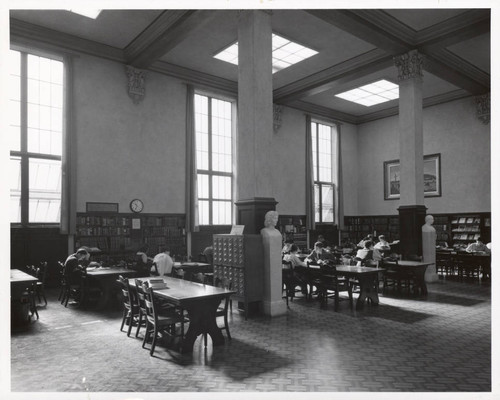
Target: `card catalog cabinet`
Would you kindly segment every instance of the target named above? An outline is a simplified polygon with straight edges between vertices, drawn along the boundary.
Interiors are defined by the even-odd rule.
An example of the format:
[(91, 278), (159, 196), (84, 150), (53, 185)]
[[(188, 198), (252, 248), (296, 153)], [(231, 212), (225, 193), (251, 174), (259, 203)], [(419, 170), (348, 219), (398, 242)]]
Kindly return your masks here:
[(231, 298), (244, 303), (245, 319), (248, 316), (249, 304), (255, 302), (261, 302), (263, 294), (263, 248), (261, 235), (254, 234), (248, 235), (238, 235), (218, 234), (213, 236), (214, 262), (214, 283), (221, 281), (230, 286), (237, 293)]

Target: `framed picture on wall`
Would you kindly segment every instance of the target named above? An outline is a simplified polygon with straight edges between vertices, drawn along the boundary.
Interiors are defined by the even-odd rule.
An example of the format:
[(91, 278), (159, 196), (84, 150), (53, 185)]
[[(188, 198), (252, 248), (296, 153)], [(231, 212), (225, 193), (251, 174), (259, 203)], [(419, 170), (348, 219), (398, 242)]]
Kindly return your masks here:
[[(424, 197), (437, 197), (441, 196), (441, 181), (440, 154), (425, 155), (423, 168), (424, 178)], [(400, 197), (400, 161), (398, 160), (384, 161), (384, 200), (399, 199)]]

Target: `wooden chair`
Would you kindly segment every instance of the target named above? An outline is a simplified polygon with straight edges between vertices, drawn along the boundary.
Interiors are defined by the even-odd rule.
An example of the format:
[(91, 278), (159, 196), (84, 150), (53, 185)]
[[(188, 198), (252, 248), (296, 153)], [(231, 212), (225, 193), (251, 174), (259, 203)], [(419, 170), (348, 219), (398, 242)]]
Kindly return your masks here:
[(59, 268), (60, 284), (61, 285), (59, 294), (58, 299), (61, 303), (62, 304), (63, 295), (66, 289), (67, 281), (66, 283), (65, 272), (64, 274), (65, 270), (64, 264), (61, 260), (57, 262)]
[[(169, 315), (159, 315), (157, 308), (157, 300), (155, 297), (154, 291), (146, 281), (142, 285), (144, 295), (146, 315), (146, 330), (142, 346), (144, 348), (151, 335), (152, 337), (152, 341), (150, 351), (150, 355), (153, 356), (159, 334), (164, 333), (172, 338), (179, 337), (183, 338), (184, 334), (184, 325), (183, 316), (173, 310)], [(180, 323), (181, 329), (181, 334), (176, 334), (176, 325)]]
[(307, 299), (308, 293), (307, 288), (307, 284), (304, 277), (303, 279), (299, 274), (300, 267), (293, 267), (291, 261), (282, 260), (282, 280), (283, 290), (285, 294), (286, 304), (289, 308), (289, 298), (292, 303), (296, 293), (300, 292), (304, 292)]
[[(137, 320), (137, 327), (135, 337), (138, 337), (141, 327), (146, 327), (146, 309), (145, 294), (143, 288), (143, 281), (139, 279), (135, 279), (135, 285), (136, 291), (135, 291), (138, 309)], [(169, 303), (158, 301), (157, 308), (161, 314), (164, 310), (167, 314), (174, 311), (175, 306)]]
[(38, 282), (36, 282), (35, 291), (36, 289), (36, 295), (38, 299), (38, 303), (41, 303), (41, 298), (43, 298), (45, 307), (47, 304), (47, 300), (45, 294), (45, 285), (47, 269), (47, 262), (41, 262), (39, 267), (37, 268), (36, 269), (36, 276), (38, 280)]
[(127, 323), (128, 327), (127, 336), (130, 336), (131, 330), (134, 324), (139, 327), (139, 314), (140, 310), (136, 295), (130, 290), (129, 281), (119, 274), (118, 281), (120, 283), (123, 299), (123, 313), (121, 326), (119, 331), (122, 331), (125, 323)]
[(327, 304), (327, 300), (330, 296), (334, 298), (334, 310), (337, 311), (339, 306), (341, 292), (346, 292), (348, 293), (351, 309), (353, 305), (352, 285), (349, 280), (337, 272), (335, 266), (326, 264), (321, 266), (321, 272), (318, 283), (318, 287), (321, 303), (321, 307), (326, 308)]

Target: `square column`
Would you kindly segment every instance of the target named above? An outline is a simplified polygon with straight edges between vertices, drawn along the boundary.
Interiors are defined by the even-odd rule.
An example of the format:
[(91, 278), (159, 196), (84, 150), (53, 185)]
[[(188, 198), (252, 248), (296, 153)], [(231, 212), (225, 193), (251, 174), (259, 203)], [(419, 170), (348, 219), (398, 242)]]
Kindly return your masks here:
[(400, 217), (400, 229), (401, 251), (403, 257), (422, 254), (422, 245), (421, 228), (424, 223), (425, 214), (424, 197), (423, 156), (423, 128), (422, 115), (423, 111), (422, 90), (422, 70), (423, 58), (415, 49), (395, 58), (395, 64), (398, 68), (399, 90), (399, 132), (400, 154), (400, 193), (401, 205), (398, 210)]

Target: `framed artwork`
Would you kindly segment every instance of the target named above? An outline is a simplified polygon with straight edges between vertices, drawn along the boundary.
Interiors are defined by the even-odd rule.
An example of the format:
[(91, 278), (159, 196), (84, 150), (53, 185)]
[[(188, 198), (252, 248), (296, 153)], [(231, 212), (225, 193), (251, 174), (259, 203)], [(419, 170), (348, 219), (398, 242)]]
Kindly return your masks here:
[[(440, 154), (433, 154), (424, 156), (424, 163), (423, 167), (424, 179), (424, 197), (437, 197), (441, 196), (441, 171)], [(399, 199), (400, 197), (400, 161), (398, 160), (384, 161), (384, 200)]]

